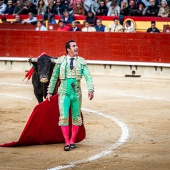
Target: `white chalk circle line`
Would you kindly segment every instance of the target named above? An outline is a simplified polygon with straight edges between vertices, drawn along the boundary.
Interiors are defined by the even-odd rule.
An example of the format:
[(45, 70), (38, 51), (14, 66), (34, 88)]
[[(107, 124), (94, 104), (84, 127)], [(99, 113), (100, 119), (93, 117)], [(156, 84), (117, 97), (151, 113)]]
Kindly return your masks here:
[[(82, 108), (82, 110), (93, 113), (97, 115), (101, 116), (110, 120), (114, 122), (120, 127), (122, 132), (120, 138), (116, 141), (117, 142), (111, 145), (105, 150), (95, 155), (85, 159), (76, 161), (75, 162), (71, 162), (67, 165), (59, 166), (53, 168), (47, 169), (50, 170), (57, 170), (73, 167), (79, 164), (85, 163), (89, 163), (88, 162), (96, 160), (112, 153), (112, 150), (115, 149), (127, 141), (129, 135), (129, 131), (127, 126), (122, 122), (114, 117), (109, 115), (107, 115), (103, 113), (88, 109), (84, 108)], [(23, 97), (10, 95), (0, 94), (1, 95), (9, 97), (22, 98), (26, 99), (31, 100), (32, 98)]]

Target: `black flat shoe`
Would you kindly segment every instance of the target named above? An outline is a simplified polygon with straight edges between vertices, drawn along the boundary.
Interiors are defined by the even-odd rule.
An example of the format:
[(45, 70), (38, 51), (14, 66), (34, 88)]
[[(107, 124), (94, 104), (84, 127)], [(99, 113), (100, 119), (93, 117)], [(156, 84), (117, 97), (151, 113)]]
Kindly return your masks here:
[(70, 145), (66, 145), (65, 147), (64, 145), (64, 149), (65, 151), (69, 151), (70, 149)]
[(71, 149), (77, 148), (76, 147), (76, 145), (74, 144), (70, 144)]

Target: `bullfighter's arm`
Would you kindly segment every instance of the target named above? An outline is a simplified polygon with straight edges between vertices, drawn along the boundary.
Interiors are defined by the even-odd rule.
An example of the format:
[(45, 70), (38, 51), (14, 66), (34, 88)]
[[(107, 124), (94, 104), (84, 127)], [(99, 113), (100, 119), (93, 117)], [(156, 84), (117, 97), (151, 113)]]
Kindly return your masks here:
[(56, 85), (57, 80), (59, 76), (60, 70), (60, 64), (58, 63), (56, 63), (51, 77), (48, 89), (48, 94), (53, 94), (54, 89)]
[(87, 65), (87, 64), (82, 67), (84, 67), (83, 70), (83, 74), (87, 83), (88, 91), (90, 91), (94, 92), (94, 86), (91, 74), (90, 73), (89, 69)]
[(82, 70), (83, 77), (84, 76), (87, 83), (88, 91), (88, 96), (90, 100), (93, 99), (94, 86), (91, 74), (90, 73), (89, 69), (87, 65), (87, 63), (84, 59), (80, 57), (79, 60), (82, 65), (83, 69)]

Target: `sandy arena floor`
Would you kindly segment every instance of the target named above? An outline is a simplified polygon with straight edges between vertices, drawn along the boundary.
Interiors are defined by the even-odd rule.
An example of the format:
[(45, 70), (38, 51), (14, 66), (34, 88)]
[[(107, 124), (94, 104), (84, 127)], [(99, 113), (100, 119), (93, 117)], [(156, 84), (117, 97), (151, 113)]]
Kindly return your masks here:
[[(67, 169), (84, 169), (91, 170), (95, 169), (122, 170), (170, 170), (170, 105), (170, 79), (129, 78), (121, 77), (93, 76), (95, 87), (95, 97), (93, 101), (89, 101), (87, 97), (87, 88), (84, 80), (82, 81), (83, 97), (83, 108), (93, 110), (104, 114), (100, 115), (89, 111), (83, 111), (84, 114), (87, 136), (85, 140), (77, 145), (77, 149), (66, 152), (63, 151), (63, 144), (59, 144), (35, 146), (30, 146), (10, 148), (0, 148), (0, 170), (41, 170), (67, 165), (73, 162), (73, 166)], [(25, 73), (1, 73), (0, 74), (0, 144), (18, 139), (24, 127), (33, 108), (37, 103), (32, 91), (31, 80), (26, 86), (22, 80)], [(103, 116), (109, 115), (111, 119), (114, 118), (118, 119), (120, 122), (113, 121)], [(86, 159), (90, 157), (97, 160), (90, 161)], [(119, 144), (120, 136), (124, 141)], [(100, 155), (100, 159), (95, 159)], [(76, 160), (78, 163), (74, 164)]]

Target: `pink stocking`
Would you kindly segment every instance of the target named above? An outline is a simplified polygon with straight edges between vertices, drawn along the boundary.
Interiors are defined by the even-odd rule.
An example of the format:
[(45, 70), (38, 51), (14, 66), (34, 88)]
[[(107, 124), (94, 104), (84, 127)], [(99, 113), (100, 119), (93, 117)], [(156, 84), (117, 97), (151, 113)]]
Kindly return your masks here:
[(62, 131), (65, 141), (66, 146), (69, 145), (70, 145), (69, 136), (69, 126), (61, 126)]
[(72, 136), (70, 142), (70, 144), (74, 144), (75, 143), (75, 139), (77, 135), (79, 127), (79, 126), (72, 125)]

